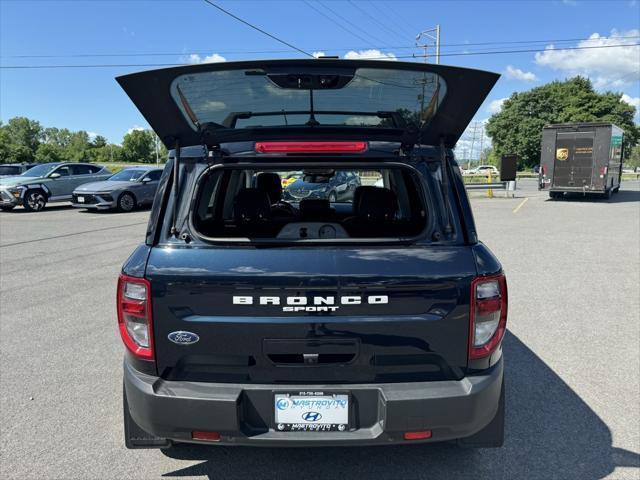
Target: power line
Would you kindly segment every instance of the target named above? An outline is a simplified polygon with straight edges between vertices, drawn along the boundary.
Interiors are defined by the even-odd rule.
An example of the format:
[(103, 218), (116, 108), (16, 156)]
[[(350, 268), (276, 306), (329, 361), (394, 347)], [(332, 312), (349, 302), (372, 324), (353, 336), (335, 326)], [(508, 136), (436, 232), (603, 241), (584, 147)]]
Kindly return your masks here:
[[(107, 57), (141, 57), (164, 56), (181, 56), (193, 54), (200, 54), (207, 55), (213, 53), (210, 50), (206, 51), (172, 52), (98, 53), (63, 54), (54, 54), (0, 55), (0, 58), (74, 58)], [(544, 43), (565, 43), (578, 41), (601, 40), (604, 38), (574, 38), (569, 39), (526, 40), (518, 41), (499, 41), (476, 43), (441, 43), (441, 47), (447, 47), (460, 46), (469, 47), (491, 45), (529, 44)], [(318, 50), (329, 51), (348, 50), (381, 49), (387, 48), (397, 50), (416, 49), (415, 45), (410, 46), (404, 45), (396, 45), (383, 47), (379, 46), (363, 45), (364, 46), (336, 47), (329, 49), (323, 47), (315, 48), (306, 47), (309, 50)], [(220, 51), (214, 52), (222, 55), (233, 54), (243, 55), (248, 54), (286, 53), (290, 49), (275, 49), (271, 50), (236, 50)], [(368, 40), (347, 29), (322, 12), (316, 9), (316, 12), (324, 16), (336, 25), (351, 34), (355, 35), (363, 41), (368, 42)], [(640, 38), (640, 36), (605, 37), (609, 39), (614, 38), (617, 40), (636, 39)], [(315, 9), (313, 5), (305, 0), (303, 1), (311, 7)], [(501, 47), (489, 48), (487, 50), (504, 48)]]
[[(184, 66), (189, 64), (179, 63), (168, 63), (146, 64), (136, 63), (138, 64), (100, 64), (56, 65), (26, 65), (18, 66), (12, 65), (8, 66), (4, 65), (0, 65), (0, 69), (44, 69), (49, 68), (53, 69), (60, 68), (92, 68), (115, 67), (125, 68), (126, 67), (163, 67)], [(441, 53), (440, 57), (449, 56), (462, 56), (485, 55), (524, 53), (551, 51), (582, 50), (591, 49), (599, 49), (640, 46), (640, 43), (624, 44), (594, 46), (576, 47), (570, 47), (559, 49), (529, 49), (513, 50), (495, 51), (475, 52)], [(367, 60), (388, 60), (390, 57), (382, 56), (380, 57), (368, 57)], [(413, 55), (395, 56), (396, 59), (410, 59), (415, 58)]]
[(283, 44), (303, 54), (313, 58), (312, 54), (301, 49), (277, 37), (254, 25), (250, 23), (235, 15), (214, 3), (210, 0), (204, 0), (204, 2), (208, 4), (229, 16), (246, 25)]
[(356, 9), (362, 13), (373, 21), (387, 31), (399, 38), (403, 39), (404, 37), (388, 27), (388, 26), (381, 22), (376, 18), (364, 9), (359, 6), (354, 2), (352, 0), (348, 0), (348, 3), (352, 5)]
[(318, 0), (318, 3), (327, 10), (347, 24), (363, 33), (375, 41), (384, 44), (385, 42), (376, 37), (365, 30), (359, 27), (355, 24), (343, 16), (338, 13), (330, 7), (324, 4), (322, 1)]
[[(303, 0), (306, 5), (311, 8), (319, 14), (327, 19), (340, 28), (344, 31), (357, 38), (365, 42), (369, 42), (370, 41), (361, 36), (357, 33), (345, 27), (341, 24), (337, 22), (332, 18), (317, 8), (307, 0)], [(312, 49), (318, 51), (323, 49)]]

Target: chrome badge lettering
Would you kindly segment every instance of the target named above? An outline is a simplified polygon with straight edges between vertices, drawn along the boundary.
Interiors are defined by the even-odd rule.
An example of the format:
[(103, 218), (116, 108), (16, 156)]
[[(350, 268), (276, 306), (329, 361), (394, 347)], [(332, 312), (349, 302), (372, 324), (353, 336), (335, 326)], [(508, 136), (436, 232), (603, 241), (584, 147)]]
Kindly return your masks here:
[(316, 296), (312, 297), (298, 296), (285, 297), (265, 296), (254, 297), (250, 296), (233, 296), (232, 303), (235, 305), (247, 305), (280, 306), (283, 312), (334, 312), (338, 310), (341, 305), (364, 305), (362, 304), (375, 305), (388, 304), (389, 300), (387, 295), (377, 295), (365, 296), (351, 295), (338, 297), (332, 296)]

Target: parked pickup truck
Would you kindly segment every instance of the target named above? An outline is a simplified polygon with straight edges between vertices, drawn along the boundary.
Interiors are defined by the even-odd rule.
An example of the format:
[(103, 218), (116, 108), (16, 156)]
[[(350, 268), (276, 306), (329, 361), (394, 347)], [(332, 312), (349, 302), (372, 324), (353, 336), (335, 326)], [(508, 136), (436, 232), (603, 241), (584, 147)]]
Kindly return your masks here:
[[(505, 410), (502, 345), (507, 319), (507, 283), (500, 263), (478, 237), (467, 195), (452, 149), (499, 76), (478, 70), (413, 63), (317, 59), (233, 62), (187, 66), (126, 75), (117, 79), (170, 151), (151, 212), (145, 240), (124, 264), (117, 286), (118, 327), (124, 344), (124, 438), (128, 448), (168, 448), (178, 442), (257, 446), (340, 446), (452, 441), (469, 448), (502, 446)], [(282, 177), (293, 170), (307, 177), (375, 176), (379, 186), (359, 183), (350, 196), (315, 195), (311, 198), (282, 197)]]

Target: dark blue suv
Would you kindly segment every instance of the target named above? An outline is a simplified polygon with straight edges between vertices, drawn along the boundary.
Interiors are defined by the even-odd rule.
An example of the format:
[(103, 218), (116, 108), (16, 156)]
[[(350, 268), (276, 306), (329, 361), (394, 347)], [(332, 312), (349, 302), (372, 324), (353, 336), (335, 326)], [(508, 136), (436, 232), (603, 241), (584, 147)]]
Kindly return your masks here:
[[(452, 149), (499, 76), (478, 70), (414, 63), (317, 59), (193, 65), (127, 75), (117, 79), (171, 152), (154, 201), (145, 240), (124, 264), (117, 286), (118, 323), (124, 346), (124, 437), (128, 448), (167, 448), (179, 442), (259, 446), (333, 446), (453, 441), (465, 447), (497, 447), (503, 443), (504, 402), (502, 342), (507, 321), (507, 283), (500, 263), (478, 238), (466, 191)], [(290, 172), (302, 172), (298, 185), (282, 186)]]

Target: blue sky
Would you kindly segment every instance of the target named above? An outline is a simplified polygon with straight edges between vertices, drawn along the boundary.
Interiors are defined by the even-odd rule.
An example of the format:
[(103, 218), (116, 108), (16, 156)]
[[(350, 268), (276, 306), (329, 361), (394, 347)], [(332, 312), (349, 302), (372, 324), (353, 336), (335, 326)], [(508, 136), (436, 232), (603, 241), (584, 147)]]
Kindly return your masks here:
[[(216, 3), (237, 15), (305, 50), (333, 55), (366, 56), (366, 50), (379, 50), (374, 55), (402, 56), (422, 52), (414, 47), (416, 33), (439, 23), (442, 29), (442, 64), (476, 67), (504, 74), (475, 118), (483, 121), (512, 93), (578, 73), (588, 75), (599, 89), (623, 92), (627, 101), (640, 107), (640, 47), (563, 51), (461, 56), (445, 56), (449, 53), (540, 48), (629, 43), (640, 43), (640, 2), (636, 0), (612, 1), (551, 0), (543, 1), (451, 1), (443, 2), (388, 0), (360, 1), (222, 1)], [(0, 65), (128, 64), (184, 63), (209, 59), (291, 58), (303, 56), (226, 16), (201, 0), (167, 1), (28, 1), (0, 0)], [(150, 67), (119, 67), (107, 68), (0, 70), (0, 119), (4, 121), (18, 114), (39, 120), (43, 125), (82, 129), (103, 135), (118, 144), (129, 128), (148, 126), (116, 83), (114, 76)], [(585, 42), (578, 41), (477, 45), (483, 42), (510, 42), (592, 38)], [(56, 56), (44, 58), (23, 58), (24, 55)], [(126, 54), (131, 56), (70, 56)]]

